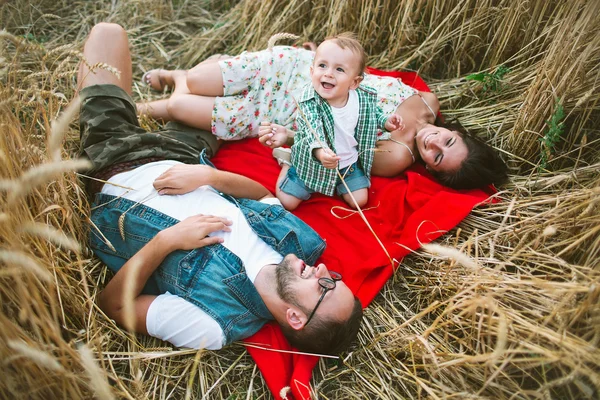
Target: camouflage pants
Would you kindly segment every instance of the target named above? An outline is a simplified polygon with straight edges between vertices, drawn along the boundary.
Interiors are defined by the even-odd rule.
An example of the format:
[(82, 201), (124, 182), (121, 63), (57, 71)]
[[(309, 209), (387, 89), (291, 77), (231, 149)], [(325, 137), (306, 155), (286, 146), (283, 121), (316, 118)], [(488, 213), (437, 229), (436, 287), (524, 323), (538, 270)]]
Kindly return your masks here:
[(81, 155), (91, 160), (93, 165), (88, 174), (93, 176), (102, 170), (115, 164), (149, 158), (175, 160), (190, 164), (196, 164), (201, 150), (206, 149), (208, 156), (213, 156), (219, 145), (217, 138), (209, 132), (189, 127), (173, 122), (167, 123), (164, 129), (156, 132), (149, 132), (140, 127), (137, 118), (135, 103), (127, 93), (115, 85), (95, 85), (84, 88), (80, 93), (82, 101), (80, 116)]

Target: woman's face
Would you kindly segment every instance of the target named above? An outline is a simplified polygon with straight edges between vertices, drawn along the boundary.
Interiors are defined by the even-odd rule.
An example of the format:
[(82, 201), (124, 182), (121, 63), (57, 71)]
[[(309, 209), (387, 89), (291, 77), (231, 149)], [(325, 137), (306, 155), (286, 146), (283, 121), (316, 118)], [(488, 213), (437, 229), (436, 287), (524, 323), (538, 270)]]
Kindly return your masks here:
[(458, 132), (449, 130), (445, 128), (429, 124), (417, 132), (415, 139), (417, 148), (420, 154), (422, 159), (429, 169), (437, 172), (456, 171), (465, 159), (468, 154), (468, 149), (461, 136)]

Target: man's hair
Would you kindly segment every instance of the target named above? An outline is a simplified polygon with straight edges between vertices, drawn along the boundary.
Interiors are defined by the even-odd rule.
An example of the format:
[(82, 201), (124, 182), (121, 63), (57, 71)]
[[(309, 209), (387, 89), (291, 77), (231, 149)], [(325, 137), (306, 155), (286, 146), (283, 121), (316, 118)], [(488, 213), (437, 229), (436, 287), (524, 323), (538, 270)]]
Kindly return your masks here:
[(457, 170), (453, 171), (431, 171), (432, 175), (444, 185), (456, 189), (469, 189), (480, 188), (490, 184), (501, 184), (507, 180), (507, 166), (494, 149), (483, 141), (468, 133), (464, 127), (457, 121), (446, 123), (436, 120), (436, 125), (457, 132), (463, 140), (467, 148), (467, 155)]
[(347, 349), (357, 336), (362, 319), (363, 312), (360, 300), (354, 296), (354, 302), (352, 311), (348, 319), (343, 321), (331, 320), (327, 320), (318, 314), (315, 314), (308, 325), (298, 331), (285, 324), (281, 325), (282, 332), (292, 346), (303, 352), (322, 354), (336, 355)]
[(325, 41), (332, 41), (337, 44), (340, 48), (344, 49), (348, 48), (357, 56), (359, 64), (358, 63), (359, 68), (358, 73), (359, 76), (363, 76), (366, 65), (366, 54), (362, 45), (357, 39), (355, 34), (351, 32), (345, 32), (340, 34), (332, 36), (326, 38)]

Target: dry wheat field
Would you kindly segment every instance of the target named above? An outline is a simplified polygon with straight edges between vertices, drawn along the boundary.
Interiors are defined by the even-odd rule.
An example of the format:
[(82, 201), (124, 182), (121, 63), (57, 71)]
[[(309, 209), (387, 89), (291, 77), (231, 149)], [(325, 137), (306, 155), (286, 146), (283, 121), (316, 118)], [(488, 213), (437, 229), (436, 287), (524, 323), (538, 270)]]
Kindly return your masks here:
[[(77, 103), (69, 107), (84, 38), (95, 23), (105, 21), (123, 24), (130, 37), (135, 80), (152, 67), (190, 67), (210, 54), (262, 49), (273, 34), (286, 31), (300, 36), (299, 43), (347, 30), (356, 32), (369, 54), (369, 66), (418, 71), (441, 100), (443, 110), (497, 148), (511, 167), (511, 181), (500, 189), (500, 203), (480, 207), (436, 244), (406, 257), (393, 278), (367, 310), (357, 343), (338, 360), (321, 360), (313, 376), (314, 399), (593, 399), (600, 395), (600, 4), (598, 0), (285, 0), (137, 0), (7, 1), (0, 1), (0, 333), (0, 397), (8, 399), (193, 399), (268, 399), (273, 398), (245, 348), (236, 344), (220, 352), (179, 350), (150, 337), (130, 335), (102, 314), (94, 299), (107, 280), (107, 272), (86, 246), (88, 201), (79, 181), (86, 164), (75, 157), (78, 146)], [(136, 84), (133, 95), (139, 100), (159, 97), (147, 88)], [(142, 125), (152, 128), (157, 122), (145, 120)]]

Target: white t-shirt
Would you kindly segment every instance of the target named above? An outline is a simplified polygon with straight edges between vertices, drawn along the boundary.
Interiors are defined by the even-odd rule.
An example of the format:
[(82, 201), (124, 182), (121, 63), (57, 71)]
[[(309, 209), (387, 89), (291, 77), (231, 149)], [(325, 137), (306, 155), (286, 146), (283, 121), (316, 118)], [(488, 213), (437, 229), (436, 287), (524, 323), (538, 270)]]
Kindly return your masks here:
[[(253, 232), (240, 209), (220, 196), (215, 190), (208, 186), (204, 186), (183, 195), (159, 195), (152, 185), (156, 178), (171, 167), (182, 163), (167, 160), (147, 164), (130, 171), (114, 175), (103, 188), (102, 193), (123, 197), (143, 204), (179, 220), (198, 214), (213, 215), (227, 218), (232, 221), (231, 232), (213, 232), (209, 236), (222, 236), (224, 246), (239, 257), (244, 264), (249, 279), (253, 282), (263, 266), (280, 263), (283, 257), (269, 246)], [(205, 348), (214, 350), (222, 347), (224, 342), (223, 332), (218, 323), (198, 307), (175, 295), (167, 293), (159, 296), (151, 303), (146, 319), (147, 330), (150, 335), (170, 342), (178, 347)], [(281, 204), (276, 198), (269, 198), (261, 201), (270, 204)]]
[(355, 90), (350, 90), (347, 103), (344, 107), (339, 108), (331, 106), (332, 115), (334, 120), (334, 130), (336, 155), (340, 157), (339, 166), (340, 169), (350, 166), (358, 160), (358, 153), (357, 149), (358, 143), (355, 137), (355, 130), (358, 122), (359, 112), (359, 107), (358, 96)]

